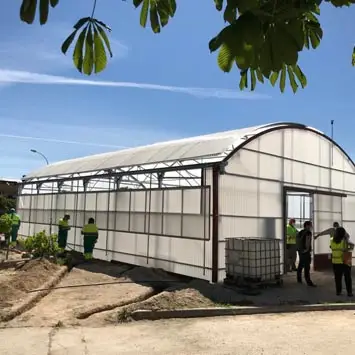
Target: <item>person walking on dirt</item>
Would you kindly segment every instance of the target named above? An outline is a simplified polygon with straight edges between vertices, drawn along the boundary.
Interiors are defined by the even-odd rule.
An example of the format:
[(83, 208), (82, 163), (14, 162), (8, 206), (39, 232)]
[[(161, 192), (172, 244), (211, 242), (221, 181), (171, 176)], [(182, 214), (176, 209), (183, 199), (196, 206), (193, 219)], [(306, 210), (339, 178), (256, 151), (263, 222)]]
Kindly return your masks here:
[(64, 217), (59, 220), (58, 225), (58, 245), (61, 252), (65, 252), (65, 249), (67, 245), (68, 232), (71, 228), (69, 225), (70, 215), (66, 214)]
[(336, 290), (336, 295), (341, 295), (342, 289), (342, 279), (344, 274), (345, 283), (347, 291), (348, 296), (351, 297), (353, 296), (352, 289), (352, 278), (351, 274), (352, 256), (351, 252), (354, 248), (354, 244), (348, 242), (345, 229), (341, 227), (338, 227), (335, 232), (330, 242), (330, 248), (332, 251), (332, 260)]
[(296, 260), (297, 252), (296, 239), (298, 231), (297, 230), (295, 226), (295, 219), (291, 218), (293, 219), (290, 219), (288, 224), (286, 228), (286, 237), (287, 259), (287, 270), (288, 272), (292, 271), (296, 271)]
[(312, 281), (310, 277), (311, 256), (312, 250), (312, 228), (313, 226), (311, 221), (307, 221), (304, 223), (304, 227), (297, 235), (297, 247), (299, 258), (299, 262), (297, 270), (297, 282), (302, 284), (302, 272), (304, 269), (304, 275), (307, 285), (311, 287), (317, 287)]
[(11, 239), (10, 246), (15, 246), (17, 243), (18, 232), (21, 224), (21, 219), (19, 215), (17, 214), (15, 209), (13, 208), (10, 209), (9, 215), (12, 221), (11, 234)]
[(83, 234), (84, 238), (84, 256), (85, 260), (91, 260), (93, 257), (93, 250), (96, 243), (98, 239), (98, 228), (95, 222), (94, 218), (89, 218), (88, 222), (82, 229), (81, 234)]

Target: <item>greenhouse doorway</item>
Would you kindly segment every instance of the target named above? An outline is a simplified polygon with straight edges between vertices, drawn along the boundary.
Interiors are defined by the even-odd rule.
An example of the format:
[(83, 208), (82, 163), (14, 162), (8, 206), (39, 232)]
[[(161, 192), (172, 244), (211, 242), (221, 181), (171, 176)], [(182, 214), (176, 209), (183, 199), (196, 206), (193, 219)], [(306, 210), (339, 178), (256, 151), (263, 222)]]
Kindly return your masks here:
[[(284, 273), (288, 273), (287, 266), (287, 260), (286, 237), (286, 227), (288, 223), (291, 218), (295, 219), (295, 227), (299, 232), (303, 227), (304, 222), (309, 220), (313, 221), (313, 198), (312, 194), (308, 192), (304, 192), (288, 190), (286, 193), (286, 199), (285, 214), (286, 218), (285, 229), (285, 233), (283, 241), (284, 247)], [(298, 265), (299, 258), (297, 254), (296, 257), (296, 265)]]
[[(286, 227), (290, 218), (296, 219), (296, 228), (300, 231), (303, 227), (303, 223), (308, 220), (312, 221), (313, 225), (313, 234), (315, 235), (331, 227), (335, 221), (342, 225), (343, 217), (343, 200), (347, 195), (324, 191), (318, 191), (288, 187), (284, 187), (284, 222), (283, 257), (284, 273), (287, 273), (286, 262)], [(315, 271), (325, 270), (331, 268), (329, 248), (329, 236), (323, 236), (313, 242), (313, 253), (312, 264)], [(296, 264), (299, 263), (297, 259)]]

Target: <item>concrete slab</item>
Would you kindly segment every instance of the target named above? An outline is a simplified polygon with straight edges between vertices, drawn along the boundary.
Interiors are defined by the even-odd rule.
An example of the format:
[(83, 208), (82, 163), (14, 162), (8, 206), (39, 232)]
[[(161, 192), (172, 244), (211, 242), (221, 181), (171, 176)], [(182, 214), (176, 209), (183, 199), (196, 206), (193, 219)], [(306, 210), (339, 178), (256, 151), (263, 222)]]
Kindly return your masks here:
[[(0, 330), (0, 338), (7, 341), (0, 342), (0, 354), (5, 355), (84, 355), (125, 355), (148, 354), (166, 355), (201, 354), (260, 355), (277, 355), (281, 354), (294, 355), (323, 355), (348, 354), (355, 345), (355, 339), (350, 335), (345, 337), (343, 341), (339, 342), (339, 334), (344, 334), (344, 329), (351, 329), (355, 327), (355, 319), (354, 312), (335, 312), (313, 313), (304, 314), (267, 315), (214, 318), (131, 323), (113, 327), (95, 328), (10, 328)], [(292, 333), (292, 341), (289, 340)], [(331, 323), (331, 332), (329, 327)]]

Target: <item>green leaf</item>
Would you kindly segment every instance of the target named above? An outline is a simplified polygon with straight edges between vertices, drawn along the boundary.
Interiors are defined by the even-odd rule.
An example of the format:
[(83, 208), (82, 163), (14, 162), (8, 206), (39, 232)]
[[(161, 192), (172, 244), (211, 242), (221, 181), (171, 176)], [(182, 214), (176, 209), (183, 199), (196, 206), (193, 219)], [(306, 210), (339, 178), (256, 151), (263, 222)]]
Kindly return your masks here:
[(142, 4), (143, 0), (133, 0), (133, 3), (136, 8), (137, 8)]
[(248, 80), (247, 74), (248, 76), (248, 70), (246, 70), (241, 72), (241, 77), (239, 85), (240, 90), (243, 90), (248, 87), (248, 82), (247, 78)]
[(303, 88), (305, 88), (307, 85), (307, 79), (306, 77), (298, 65), (297, 65), (293, 67), (292, 66), (293, 71), (296, 76), (302, 87)]
[(250, 71), (251, 75), (251, 91), (254, 91), (256, 86), (256, 75), (255, 70), (251, 69)]
[(92, 72), (94, 67), (94, 56), (93, 39), (92, 28), (92, 24), (90, 23), (87, 30), (85, 44), (85, 53), (83, 61), (83, 73), (87, 75), (91, 75)]
[(52, 8), (56, 7), (58, 5), (59, 1), (60, 0), (50, 0), (50, 4)]
[(40, 0), (39, 12), (40, 14), (40, 24), (43, 25), (47, 22), (48, 18), (49, 10), (49, 0)]
[(83, 50), (86, 33), (88, 26), (88, 24), (80, 33), (75, 46), (73, 53), (73, 60), (74, 64), (80, 73), (81, 71), (82, 73), (83, 57)]
[(158, 4), (157, 10), (159, 15), (161, 26), (163, 27), (167, 25), (169, 21), (169, 16), (170, 12), (169, 8), (168, 8), (164, 6), (159, 4), (165, 4), (162, 2)]
[(63, 54), (67, 54), (66, 53), (68, 49), (72, 43), (76, 35), (78, 30), (74, 30), (67, 38), (63, 43), (61, 47), (61, 50)]
[(230, 25), (226, 27), (219, 33), (219, 34), (210, 40), (209, 44), (209, 48), (210, 52), (214, 52), (215, 51), (221, 47), (223, 43), (228, 41), (231, 35), (232, 36), (233, 35), (232, 30), (232, 26)]
[(140, 24), (142, 27), (146, 27), (146, 26), (148, 15), (150, 0), (143, 0), (142, 8), (141, 9), (140, 20)]
[(150, 10), (150, 17), (151, 27), (154, 33), (159, 33), (160, 31), (160, 26), (158, 14), (156, 7), (151, 7)]
[(225, 9), (223, 17), (224, 17), (224, 21), (229, 23), (233, 23), (236, 19), (237, 15), (237, 10), (236, 6), (231, 5), (231, 0), (228, 0), (227, 5)]
[(104, 44), (102, 39), (100, 36), (98, 31), (94, 25), (94, 59), (95, 73), (98, 73), (102, 71), (106, 68), (107, 62), (107, 58)]
[(170, 16), (173, 17), (175, 15), (177, 7), (176, 4), (176, 0), (167, 0), (169, 4), (170, 10)]
[(294, 93), (296, 93), (298, 89), (298, 85), (295, 79), (294, 72), (293, 74), (292, 68), (291, 66), (287, 66), (287, 70), (291, 87)]
[(112, 30), (108, 25), (101, 21), (96, 19), (93, 19), (93, 21), (96, 25), (100, 25), (101, 26), (108, 31), (111, 32)]
[(281, 92), (283, 93), (285, 89), (286, 81), (286, 67), (287, 66), (283, 65), (281, 70), (280, 83), (279, 85), (280, 87)]
[(277, 81), (279, 76), (279, 72), (273, 72), (271, 75), (269, 81), (270, 79), (270, 83), (272, 84), (273, 87), (275, 85)]
[(223, 0), (214, 0), (216, 8), (218, 11), (221, 11), (223, 7)]
[(262, 73), (259, 68), (255, 70), (256, 72), (257, 78), (259, 82), (264, 83), (264, 78), (262, 74)]
[(35, 18), (37, 5), (37, 0), (23, 0), (20, 9), (20, 17), (22, 21), (28, 23), (28, 24), (32, 24)]
[(231, 48), (224, 43), (221, 47), (220, 51), (218, 55), (218, 64), (222, 71), (223, 70), (225, 72), (230, 72), (232, 68), (234, 59), (234, 56), (232, 52)]
[(353, 48), (352, 59), (352, 66), (355, 66), (355, 47)]
[(111, 58), (113, 55), (110, 44), (110, 42), (104, 29), (102, 28), (98, 25), (96, 27), (99, 33), (103, 39), (108, 50), (110, 55)]
[(89, 17), (86, 17), (79, 19), (75, 25), (72, 27), (77, 30), (78, 30), (92, 18)]

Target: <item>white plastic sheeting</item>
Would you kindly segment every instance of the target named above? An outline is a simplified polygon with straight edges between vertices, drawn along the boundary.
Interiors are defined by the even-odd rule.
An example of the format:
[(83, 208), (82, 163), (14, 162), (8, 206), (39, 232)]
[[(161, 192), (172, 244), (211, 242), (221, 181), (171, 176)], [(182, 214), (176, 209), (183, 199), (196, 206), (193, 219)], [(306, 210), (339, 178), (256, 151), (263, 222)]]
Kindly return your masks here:
[(26, 175), (26, 179), (54, 176), (95, 171), (156, 163), (178, 161), (182, 162), (187, 161), (191, 164), (201, 163), (210, 158), (215, 157), (222, 160), (227, 152), (236, 147), (255, 134), (260, 133), (272, 127), (280, 127), (287, 126), (287, 123), (273, 123), (275, 124), (264, 125), (201, 136), (166, 142), (101, 154), (80, 158), (59, 162), (49, 165)]

